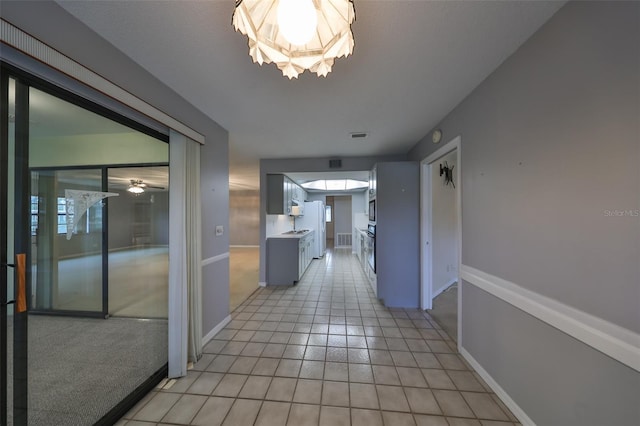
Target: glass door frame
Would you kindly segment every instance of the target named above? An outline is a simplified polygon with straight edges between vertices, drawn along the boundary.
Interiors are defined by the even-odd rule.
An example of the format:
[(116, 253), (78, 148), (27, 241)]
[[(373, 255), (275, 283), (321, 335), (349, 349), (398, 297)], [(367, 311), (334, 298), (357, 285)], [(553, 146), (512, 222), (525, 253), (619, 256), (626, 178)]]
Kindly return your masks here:
[(8, 371), (7, 367), (8, 359), (8, 332), (7, 305), (9, 301), (7, 297), (8, 275), (11, 264), (7, 258), (7, 248), (8, 240), (7, 236), (8, 216), (8, 143), (9, 117), (8, 98), (9, 94), (8, 85), (9, 77), (3, 74), (0, 78), (0, 109), (4, 112), (0, 117), (0, 222), (1, 226), (0, 239), (0, 424), (8, 425), (8, 415), (7, 410), (8, 398), (7, 381)]
[[(28, 149), (29, 125), (28, 121), (29, 107), (29, 86), (18, 76), (9, 74), (3, 65), (0, 80), (0, 103), (4, 112), (0, 120), (0, 166), (2, 166), (2, 184), (0, 190), (0, 213), (3, 231), (0, 243), (0, 260), (2, 264), (0, 302), (2, 303), (0, 315), (0, 359), (2, 375), (0, 379), (0, 421), (6, 424), (9, 409), (13, 408), (13, 421), (15, 425), (27, 425), (27, 346), (28, 314), (26, 294), (30, 278), (30, 242), (25, 240), (27, 233), (29, 207), (27, 201), (29, 190)], [(9, 82), (10, 77), (15, 81), (15, 169), (14, 187), (9, 189), (7, 171), (10, 160), (8, 156), (9, 134), (8, 122)], [(14, 191), (14, 247), (15, 259), (7, 259), (8, 193)], [(9, 268), (13, 269), (15, 278), (19, 277), (24, 285), (19, 289), (14, 290), (15, 300), (7, 301), (7, 276)], [(7, 316), (7, 304), (14, 304), (13, 323), (13, 354), (7, 354), (8, 323)], [(13, 383), (7, 383), (7, 365), (9, 356), (13, 357)], [(13, 386), (13, 407), (8, 407), (8, 386)], [(22, 268), (18, 259), (20, 255), (24, 255)], [(15, 286), (20, 280), (14, 279)]]

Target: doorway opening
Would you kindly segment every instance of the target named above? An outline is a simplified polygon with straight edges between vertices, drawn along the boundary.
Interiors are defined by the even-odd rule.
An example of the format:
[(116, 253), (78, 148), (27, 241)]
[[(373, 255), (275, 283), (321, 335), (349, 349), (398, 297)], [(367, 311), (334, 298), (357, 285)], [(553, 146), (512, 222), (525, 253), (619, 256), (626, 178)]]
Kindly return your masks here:
[(230, 179), (229, 204), (229, 231), (230, 245), (229, 252), (230, 278), (229, 283), (230, 305), (230, 311), (233, 311), (252, 295), (259, 286), (260, 231), (260, 189), (249, 188)]
[(460, 286), (461, 243), (461, 191), (460, 172), (461, 158), (460, 137), (456, 137), (422, 161), (421, 168), (421, 307), (429, 312), (450, 336), (460, 344), (461, 330), (461, 300), (462, 294)]

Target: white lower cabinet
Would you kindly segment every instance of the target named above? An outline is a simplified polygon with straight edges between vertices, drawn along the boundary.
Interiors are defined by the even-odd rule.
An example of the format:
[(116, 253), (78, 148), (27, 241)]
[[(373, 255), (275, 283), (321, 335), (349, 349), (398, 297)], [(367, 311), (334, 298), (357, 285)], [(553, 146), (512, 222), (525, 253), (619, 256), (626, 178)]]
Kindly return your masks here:
[(299, 250), (298, 259), (299, 267), (298, 269), (299, 273), (298, 280), (300, 279), (310, 264), (313, 259), (313, 246), (315, 239), (313, 231), (300, 238), (298, 245)]
[(371, 268), (368, 262), (368, 258), (367, 239), (368, 237), (365, 231), (356, 228), (357, 234), (357, 238), (356, 253), (360, 264), (362, 268), (364, 273), (368, 280), (374, 293), (377, 298), (377, 284), (376, 275)]

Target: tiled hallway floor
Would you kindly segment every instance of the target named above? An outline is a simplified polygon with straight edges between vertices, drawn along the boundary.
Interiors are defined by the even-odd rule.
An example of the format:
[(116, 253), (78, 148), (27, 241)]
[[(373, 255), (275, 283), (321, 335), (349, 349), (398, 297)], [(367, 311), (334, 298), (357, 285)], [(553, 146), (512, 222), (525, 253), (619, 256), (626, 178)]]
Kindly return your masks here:
[(279, 425), (327, 425), (403, 426), (408, 425), (512, 425), (518, 421), (456, 352), (454, 343), (425, 312), (418, 310), (387, 309), (376, 300), (356, 259), (350, 252), (337, 249), (320, 260), (314, 260), (300, 283), (293, 287), (260, 289), (234, 311), (231, 323), (206, 345), (203, 357), (183, 379), (165, 382), (147, 396), (117, 424), (126, 426), (157, 424), (224, 426)]

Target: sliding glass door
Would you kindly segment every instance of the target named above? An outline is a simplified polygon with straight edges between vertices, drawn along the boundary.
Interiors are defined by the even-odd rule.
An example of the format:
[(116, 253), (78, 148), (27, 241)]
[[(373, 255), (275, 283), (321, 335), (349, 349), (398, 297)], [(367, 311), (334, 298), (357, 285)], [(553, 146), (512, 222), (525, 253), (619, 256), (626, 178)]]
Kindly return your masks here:
[(1, 132), (0, 162), (0, 425), (109, 424), (122, 415), (132, 394), (151, 388), (166, 374), (167, 354), (168, 225), (168, 137), (3, 64), (0, 80)]

